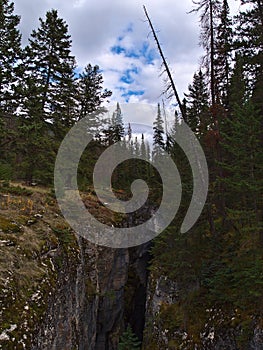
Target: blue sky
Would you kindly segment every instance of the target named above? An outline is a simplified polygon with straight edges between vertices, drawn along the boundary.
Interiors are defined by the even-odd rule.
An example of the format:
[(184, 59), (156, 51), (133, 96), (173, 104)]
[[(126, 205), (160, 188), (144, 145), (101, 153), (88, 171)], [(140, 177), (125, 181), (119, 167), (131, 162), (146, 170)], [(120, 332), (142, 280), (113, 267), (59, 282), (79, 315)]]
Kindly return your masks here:
[[(147, 8), (159, 37), (163, 49), (171, 68), (181, 98), (192, 80), (194, 72), (199, 68), (200, 58), (203, 52), (199, 45), (199, 27), (197, 15), (188, 13), (193, 7), (192, 0), (144, 0), (96, 0), (75, 0), (71, 1), (53, 0), (34, 1), (30, 0), (14, 0), (16, 12), (21, 16), (21, 26), (22, 35), (24, 45), (32, 30), (39, 26), (38, 17), (44, 17), (47, 10), (54, 8), (58, 10), (59, 14), (68, 24), (73, 43), (72, 52), (75, 56), (80, 70), (88, 63), (99, 65), (103, 74), (105, 87), (113, 91), (111, 103), (140, 103), (156, 105), (161, 101), (164, 84), (160, 68), (161, 63), (158, 53), (143, 12), (143, 4)], [(236, 8), (239, 1), (231, 0), (228, 2)]]

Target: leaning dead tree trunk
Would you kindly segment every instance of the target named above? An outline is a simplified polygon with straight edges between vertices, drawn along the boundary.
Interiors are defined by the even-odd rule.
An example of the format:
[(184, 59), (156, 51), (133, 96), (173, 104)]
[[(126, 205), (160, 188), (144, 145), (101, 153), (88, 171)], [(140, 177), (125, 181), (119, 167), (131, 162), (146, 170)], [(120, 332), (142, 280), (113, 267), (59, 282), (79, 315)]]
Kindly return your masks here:
[(162, 59), (163, 65), (169, 81), (169, 84), (166, 91), (170, 89), (172, 89), (174, 95), (177, 101), (183, 120), (186, 122), (185, 110), (184, 109), (179, 97), (173, 78), (167, 62), (164, 55), (160, 44), (152, 23), (145, 6), (143, 6), (144, 11), (152, 33), (154, 37), (155, 42), (156, 42), (159, 53)]

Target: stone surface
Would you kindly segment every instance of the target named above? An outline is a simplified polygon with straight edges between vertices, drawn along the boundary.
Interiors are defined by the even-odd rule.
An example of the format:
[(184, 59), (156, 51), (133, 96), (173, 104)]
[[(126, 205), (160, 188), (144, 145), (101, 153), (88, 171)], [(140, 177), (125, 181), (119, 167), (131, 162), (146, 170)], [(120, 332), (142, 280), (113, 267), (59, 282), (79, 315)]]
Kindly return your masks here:
[[(197, 344), (193, 338), (193, 334), (188, 334), (183, 326), (178, 326), (176, 330), (172, 332), (164, 326), (165, 322), (164, 317), (161, 312), (161, 306), (170, 306), (178, 304), (180, 292), (180, 285), (175, 281), (170, 280), (165, 276), (156, 276), (151, 274), (148, 281), (146, 309), (146, 319), (145, 321), (146, 327), (143, 345), (143, 349), (147, 350), (151, 348), (156, 349), (168, 350), (172, 349), (195, 350), (263, 350), (263, 331), (255, 322), (255, 328), (253, 334), (247, 342), (244, 347), (240, 348), (238, 338), (242, 336), (243, 331), (241, 323), (229, 328), (225, 326), (225, 320), (235, 319), (236, 315), (234, 309), (231, 313), (215, 308), (206, 310), (208, 323), (207, 321), (199, 335), (199, 340)], [(197, 286), (190, 285), (193, 290), (197, 288)], [(176, 318), (175, 313), (172, 318)]]

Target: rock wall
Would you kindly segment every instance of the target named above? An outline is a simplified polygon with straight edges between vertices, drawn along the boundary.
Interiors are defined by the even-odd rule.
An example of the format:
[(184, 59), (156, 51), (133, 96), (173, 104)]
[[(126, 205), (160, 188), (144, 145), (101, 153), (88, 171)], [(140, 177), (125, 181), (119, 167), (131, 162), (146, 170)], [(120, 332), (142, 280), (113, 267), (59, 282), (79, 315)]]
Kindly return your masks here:
[[(142, 335), (144, 324), (144, 312), (147, 276), (145, 267), (148, 262), (147, 245), (131, 249), (114, 249), (97, 247), (79, 237), (79, 253), (75, 260), (64, 260), (58, 274), (56, 286), (49, 300), (48, 307), (45, 318), (35, 336), (35, 340), (32, 350), (72, 350), (76, 349), (83, 350), (113, 350), (117, 349), (119, 338), (128, 323), (138, 324), (137, 333)], [(125, 306), (126, 302), (128, 297), (131, 308), (127, 313)], [(141, 283), (133, 284), (134, 278)], [(130, 274), (132, 270), (132, 280)], [(139, 318), (142, 322), (137, 322)]]
[[(204, 310), (204, 314), (200, 315), (200, 319), (205, 318), (206, 320), (197, 335), (187, 326), (188, 320), (180, 316), (178, 310), (180, 310), (179, 296), (181, 292), (179, 284), (165, 276), (156, 276), (156, 274), (151, 274), (148, 283), (146, 309), (145, 332), (144, 336), (143, 349), (162, 350), (178, 349), (189, 350), (263, 350), (263, 330), (259, 325), (259, 320), (255, 320), (250, 335), (244, 334), (244, 329), (238, 317), (237, 310), (222, 310), (216, 307)], [(199, 286), (191, 286), (192, 291)]]

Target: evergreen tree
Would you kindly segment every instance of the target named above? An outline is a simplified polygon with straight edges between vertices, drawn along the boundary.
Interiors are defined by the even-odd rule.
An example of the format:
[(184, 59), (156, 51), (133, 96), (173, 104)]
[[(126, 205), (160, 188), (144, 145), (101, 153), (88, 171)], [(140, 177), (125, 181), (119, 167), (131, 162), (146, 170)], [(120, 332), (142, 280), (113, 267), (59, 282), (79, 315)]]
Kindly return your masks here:
[[(227, 205), (233, 209), (235, 208), (240, 214), (243, 210), (246, 216), (248, 212), (255, 214), (256, 221), (260, 224), (260, 209), (261, 205), (260, 192), (263, 185), (262, 180), (263, 176), (262, 157), (262, 112), (258, 104), (254, 103), (253, 94), (250, 98), (248, 83), (244, 73), (244, 58), (237, 55), (236, 62), (231, 80), (230, 93), (231, 118), (225, 119), (221, 126), (223, 141), (222, 146), (224, 150), (224, 160), (223, 168), (226, 175), (222, 180), (226, 189), (227, 197)], [(238, 195), (239, 201), (235, 202)]]
[(132, 135), (132, 129), (130, 123), (128, 125), (128, 140), (131, 141)]
[(155, 120), (153, 124), (153, 145), (155, 146), (153, 152), (154, 153), (161, 149), (164, 149), (165, 145), (164, 136), (164, 128), (163, 124), (164, 124), (161, 114), (160, 104), (158, 102), (157, 109), (157, 115)]
[[(85, 117), (89, 119), (88, 125), (89, 131), (97, 136), (98, 139), (102, 138), (100, 132), (102, 128), (102, 124), (106, 124), (106, 120), (102, 118), (103, 113), (107, 110), (103, 107), (100, 106), (106, 98), (111, 96), (112, 92), (106, 89), (103, 90), (103, 77), (99, 70), (99, 66), (95, 65), (93, 68), (91, 64), (88, 64), (85, 68), (83, 72), (79, 76), (77, 83), (77, 88), (78, 90), (77, 95), (78, 105), (76, 113), (77, 114), (76, 118), (79, 120)], [(104, 129), (104, 133), (106, 132)]]
[(194, 132), (201, 137), (208, 129), (211, 123), (209, 119), (209, 95), (204, 75), (201, 70), (199, 72), (194, 74), (193, 83), (188, 87), (189, 93), (184, 95), (187, 97), (186, 104), (186, 109), (187, 123), (192, 130)]
[(138, 339), (136, 335), (134, 334), (130, 325), (129, 324), (126, 330), (122, 335), (118, 346), (118, 350), (133, 350), (140, 349), (140, 345), (141, 343)]
[[(160, 105), (158, 102), (157, 109), (157, 113), (156, 118), (153, 124), (153, 140), (152, 155), (151, 159), (155, 164), (155, 162), (159, 165), (157, 166), (163, 167), (163, 164), (165, 164), (165, 160), (166, 156), (165, 151), (166, 145), (166, 141), (164, 138), (164, 121), (163, 121), (161, 113)], [(151, 169), (152, 175), (154, 174), (153, 179), (155, 190), (156, 199), (157, 201), (157, 197), (161, 195), (161, 180), (159, 176), (155, 176), (157, 175), (154, 169)]]
[(14, 14), (14, 3), (7, 0), (0, 0), (0, 75), (0, 119), (4, 112), (14, 113), (16, 107), (17, 91), (16, 87), (19, 74), (19, 61), (21, 58), (21, 35), (18, 28), (20, 17)]
[(53, 175), (54, 170), (53, 166), (55, 161), (57, 145), (53, 138), (51, 136), (49, 132), (48, 126), (35, 120), (25, 119), (18, 125), (17, 136), (15, 146), (16, 156), (17, 154), (16, 161), (19, 166), (16, 165), (14, 171), (14, 178), (23, 179), (29, 184), (33, 182), (44, 185), (48, 185), (52, 183), (54, 174)]
[(237, 47), (250, 65), (250, 70), (253, 71), (253, 66), (262, 65), (263, 45), (263, 4), (262, 0), (241, 0), (241, 5), (245, 5), (245, 10), (240, 12), (237, 18), (238, 20), (238, 29), (237, 27), (238, 40), (236, 43)]
[(216, 31), (215, 50), (215, 77), (217, 90), (216, 93), (219, 101), (228, 109), (229, 79), (230, 79), (231, 67), (232, 54), (233, 44), (233, 39), (232, 20), (230, 17), (230, 12), (228, 2), (227, 0), (223, 0), (222, 8), (221, 12), (219, 16), (219, 23)]
[[(262, 204), (261, 198), (263, 183), (263, 166), (261, 138), (261, 123), (259, 111), (256, 110), (250, 99), (242, 105), (235, 104), (233, 108), (234, 119), (228, 119), (226, 123), (228, 127), (228, 134), (224, 133), (224, 142), (223, 146), (227, 153), (225, 159), (228, 159), (224, 164), (224, 168), (227, 176), (221, 180), (224, 181), (228, 196), (227, 204), (230, 208), (238, 210), (240, 214), (243, 211), (249, 222), (253, 221), (259, 226), (260, 209)], [(251, 217), (255, 214), (254, 221)]]
[(233, 118), (234, 116), (234, 112), (233, 110), (235, 105), (243, 106), (248, 97), (247, 90), (248, 84), (244, 75), (244, 59), (241, 55), (237, 54), (235, 58), (235, 64), (233, 69), (233, 73), (230, 79), (230, 91), (229, 95), (230, 113), (230, 117)]
[(38, 105), (42, 120), (46, 121), (48, 120), (53, 122), (54, 129), (62, 126), (67, 127), (71, 126), (74, 121), (74, 110), (76, 91), (74, 79), (75, 58), (70, 54), (71, 44), (70, 36), (68, 33), (68, 27), (64, 20), (59, 18), (56, 10), (47, 11), (45, 20), (40, 18), (40, 27), (32, 32), (29, 44), (25, 49), (25, 62), (26, 66), (25, 87), (25, 101), (24, 108), (26, 117), (34, 118), (34, 111), (31, 110), (32, 106)]
[(111, 123), (112, 132), (113, 142), (117, 142), (121, 140), (123, 138), (124, 134), (124, 127), (122, 113), (119, 103), (117, 103), (116, 109), (113, 113)]
[(34, 177), (44, 183), (48, 183), (52, 181), (52, 170), (55, 158), (56, 151), (60, 141), (64, 136), (69, 127), (75, 122), (76, 94), (75, 77), (74, 79), (75, 58), (70, 54), (71, 43), (67, 25), (63, 19), (59, 18), (56, 10), (51, 10), (46, 13), (45, 21), (40, 18), (40, 25), (38, 29), (33, 31), (29, 40), (29, 45), (25, 48), (23, 56), (24, 74), (24, 78), (20, 87), (22, 91), (23, 95), (21, 106), (19, 132), (19, 139), (17, 143), (17, 150), (20, 155), (20, 173), (16, 175), (30, 183)]
[(240, 12), (237, 18), (238, 22), (236, 47), (239, 53), (244, 59), (246, 77), (250, 82), (250, 92), (255, 94), (255, 88), (257, 91), (257, 100), (261, 102), (260, 105), (263, 114), (263, 105), (262, 101), (263, 93), (263, 73), (262, 75), (263, 67), (263, 4), (262, 0), (242, 0), (240, 4), (245, 6), (245, 10)]
[(142, 157), (144, 157), (145, 160), (147, 154), (146, 153), (146, 148), (144, 140), (144, 134), (142, 134), (141, 140), (140, 153)]
[(19, 97), (19, 92), (17, 88), (19, 79), (21, 76), (20, 71), (21, 51), (21, 35), (18, 28), (20, 17), (14, 14), (14, 3), (8, 0), (0, 0), (0, 146), (1, 150), (0, 171), (5, 177), (10, 179), (12, 172), (12, 167), (11, 162), (16, 158), (14, 147), (17, 137), (17, 125), (18, 121), (15, 114), (17, 108)]
[[(105, 110), (101, 106), (104, 100), (112, 95), (112, 92), (106, 89), (103, 89), (103, 78), (98, 65), (93, 66), (89, 63), (84, 70), (79, 76), (77, 84), (78, 88), (78, 102), (77, 119), (80, 119), (89, 116), (89, 126), (92, 131), (97, 131), (101, 125), (102, 121), (99, 116), (99, 112), (103, 112)], [(95, 110), (98, 113), (94, 114)]]

